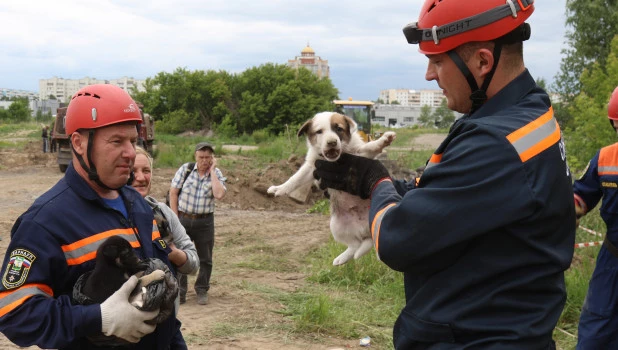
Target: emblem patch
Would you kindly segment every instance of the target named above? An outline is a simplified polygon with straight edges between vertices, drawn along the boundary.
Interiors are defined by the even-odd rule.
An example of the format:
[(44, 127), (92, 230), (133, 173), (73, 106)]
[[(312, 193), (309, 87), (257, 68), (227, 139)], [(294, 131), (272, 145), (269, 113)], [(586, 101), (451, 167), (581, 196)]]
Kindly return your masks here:
[(36, 259), (36, 256), (30, 251), (23, 249), (15, 249), (10, 254), (9, 262), (6, 267), (2, 281), (5, 288), (10, 289), (16, 288), (24, 284), (33, 263)]
[(167, 246), (166, 243), (163, 239), (159, 239), (159, 243), (164, 250)]

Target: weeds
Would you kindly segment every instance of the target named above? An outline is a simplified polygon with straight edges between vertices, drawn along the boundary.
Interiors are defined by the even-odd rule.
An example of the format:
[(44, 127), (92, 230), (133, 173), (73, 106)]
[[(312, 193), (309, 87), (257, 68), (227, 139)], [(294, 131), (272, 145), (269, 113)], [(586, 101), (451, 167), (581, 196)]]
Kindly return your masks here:
[(318, 213), (324, 215), (329, 215), (330, 211), (330, 203), (328, 199), (320, 199), (315, 203), (313, 207), (307, 210), (307, 213)]

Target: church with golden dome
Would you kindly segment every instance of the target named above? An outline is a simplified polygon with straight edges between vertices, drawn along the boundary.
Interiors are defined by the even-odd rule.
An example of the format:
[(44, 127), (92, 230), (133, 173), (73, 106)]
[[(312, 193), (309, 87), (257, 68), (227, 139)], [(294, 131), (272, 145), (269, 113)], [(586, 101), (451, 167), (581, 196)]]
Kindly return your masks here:
[(302, 49), (300, 56), (297, 56), (293, 59), (288, 60), (288, 66), (292, 68), (297, 69), (302, 66), (311, 71), (315, 74), (320, 78), (329, 77), (330, 72), (329, 71), (328, 60), (324, 60), (320, 57), (315, 55), (314, 49), (310, 47), (309, 42), (306, 47)]

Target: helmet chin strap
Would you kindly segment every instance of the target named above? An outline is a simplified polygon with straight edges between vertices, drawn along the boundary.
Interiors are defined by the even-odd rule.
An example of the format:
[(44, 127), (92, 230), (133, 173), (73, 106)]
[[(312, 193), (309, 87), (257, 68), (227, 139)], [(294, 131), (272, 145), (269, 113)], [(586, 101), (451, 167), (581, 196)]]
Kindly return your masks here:
[(472, 92), (470, 98), (472, 101), (472, 106), (468, 114), (472, 114), (487, 101), (487, 94), (486, 92), (496, 70), (500, 57), (502, 49), (502, 44), (500, 41), (496, 41), (493, 51), (494, 63), (491, 70), (486, 76), (482, 86), (479, 88), (474, 77), (465, 63), (457, 53), (453, 50), (446, 52), (449, 56), (458, 67), (466, 79)]
[[(73, 152), (77, 158), (82, 168), (87, 171), (89, 179), (93, 181), (99, 186), (105, 189), (110, 190), (116, 191), (123, 187), (123, 186), (116, 188), (112, 188), (104, 184), (101, 180), (96, 170), (96, 167), (92, 159), (92, 150), (93, 146), (94, 130), (90, 128), (87, 149), (87, 155), (90, 166), (89, 168), (84, 160), (82, 156), (76, 152), (71, 142), (71, 148)], [(131, 172), (132, 177), (134, 172)]]

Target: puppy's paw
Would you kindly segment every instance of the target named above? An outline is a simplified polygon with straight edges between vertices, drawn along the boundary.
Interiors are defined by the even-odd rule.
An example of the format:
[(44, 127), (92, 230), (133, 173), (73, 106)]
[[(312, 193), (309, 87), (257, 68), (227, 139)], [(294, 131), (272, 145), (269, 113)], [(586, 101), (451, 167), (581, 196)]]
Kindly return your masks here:
[(268, 188), (267, 193), (272, 194), (276, 197), (281, 196), (287, 194), (282, 186), (272, 186)]
[(396, 138), (396, 133), (392, 131), (388, 131), (383, 134), (380, 139), (382, 140), (384, 147), (391, 145), (391, 144)]

